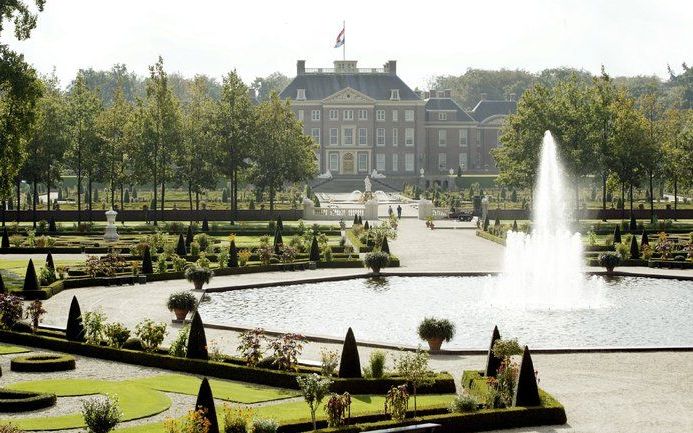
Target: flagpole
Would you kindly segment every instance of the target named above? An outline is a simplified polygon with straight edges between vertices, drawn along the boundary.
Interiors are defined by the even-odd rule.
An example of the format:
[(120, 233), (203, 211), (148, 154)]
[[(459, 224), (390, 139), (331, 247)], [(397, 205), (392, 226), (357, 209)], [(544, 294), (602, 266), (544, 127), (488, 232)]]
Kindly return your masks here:
[(346, 59), (345, 54), (346, 37), (345, 32), (345, 19), (343, 22), (344, 39), (344, 43), (342, 44), (343, 48), (343, 61), (347, 60)]

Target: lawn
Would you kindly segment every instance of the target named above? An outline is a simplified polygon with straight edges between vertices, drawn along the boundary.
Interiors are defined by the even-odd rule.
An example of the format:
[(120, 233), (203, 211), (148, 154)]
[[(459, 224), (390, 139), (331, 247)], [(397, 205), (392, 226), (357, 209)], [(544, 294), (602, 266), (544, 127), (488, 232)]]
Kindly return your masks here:
[(30, 350), (20, 347), (8, 345), (0, 345), (0, 355), (16, 354), (30, 352)]

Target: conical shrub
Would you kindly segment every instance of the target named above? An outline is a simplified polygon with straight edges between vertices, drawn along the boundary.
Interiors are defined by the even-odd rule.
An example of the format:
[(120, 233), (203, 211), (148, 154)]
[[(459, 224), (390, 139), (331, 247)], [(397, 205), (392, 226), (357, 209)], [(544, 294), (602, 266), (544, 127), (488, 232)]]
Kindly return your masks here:
[(350, 327), (347, 332), (343, 346), (339, 370), (339, 378), (361, 378), (362, 376), (361, 372), (360, 359), (356, 342), (352, 328)]
[(364, 230), (368, 231), (370, 228), (369, 223), (367, 220), (364, 225)]
[(519, 406), (526, 407), (537, 406), (541, 404), (534, 368), (529, 349), (525, 346), (522, 359), (520, 366), (520, 370), (512, 402), (512, 406)]
[(637, 230), (637, 223), (633, 213), (631, 213), (629, 227), (630, 232), (635, 232), (633, 231)]
[(191, 223), (188, 227), (186, 235), (186, 246), (189, 250), (191, 244), (194, 240), (194, 234), (192, 225)]
[(358, 215), (355, 214), (354, 217), (352, 225), (353, 228), (353, 226), (358, 224)]
[(199, 389), (195, 407), (195, 411), (202, 409), (205, 413), (205, 418), (210, 422), (208, 433), (219, 433), (219, 428), (213, 395), (208, 379), (205, 377), (202, 381)]
[(617, 224), (614, 231), (613, 238), (615, 244), (618, 243), (622, 243), (621, 234), (620, 226)]
[(383, 239), (381, 245), (381, 251), (386, 253), (389, 254), (390, 254), (389, 244), (388, 243), (387, 236), (383, 236)]
[(152, 274), (153, 272), (153, 268), (151, 255), (149, 247), (146, 247), (144, 252), (143, 255), (142, 267), (141, 272), (144, 274)]
[(203, 231), (201, 232), (209, 232), (209, 223), (207, 218), (204, 218), (203, 221), (201, 230)]
[(52, 269), (54, 272), (55, 270), (55, 266), (52, 254), (51, 252), (48, 252), (46, 259), (46, 267)]
[(501, 225), (500, 220), (498, 216), (497, 215), (494, 222), (494, 226), (497, 227)]
[(320, 251), (316, 236), (313, 236), (313, 237), (310, 250), (310, 261), (316, 262), (320, 261)]
[(518, 227), (516, 219), (515, 221), (514, 219), (512, 227), (512, 231), (517, 232), (518, 232)]
[(484, 219), (483, 224), (483, 231), (488, 231), (489, 225), (489, 220), (488, 216)]
[(6, 291), (6, 290), (2, 276), (1, 272), (0, 275), (0, 293), (5, 293)]
[(2, 249), (5, 249), (10, 248), (9, 234), (8, 233), (7, 226), (3, 228), (2, 236), (2, 240), (0, 245)]
[(363, 220), (361, 215), (359, 215), (358, 218), (358, 224), (363, 225)]
[(48, 231), (51, 233), (53, 233), (57, 232), (57, 228), (55, 219), (52, 216), (49, 221), (48, 227)]
[(84, 333), (85, 335), (83, 324), (81, 310), (78, 302), (76, 296), (73, 296), (70, 307), (68, 316), (66, 332), (66, 338), (70, 341), (84, 342)]
[(641, 247), (643, 247), (646, 245), (650, 246), (649, 245), (649, 241), (648, 236), (646, 230), (643, 230), (641, 241)]
[(274, 243), (274, 248), (275, 254), (279, 255), (281, 251), (281, 249), (283, 245), (283, 240), (281, 232), (278, 228), (275, 230)]
[(228, 267), (230, 267), (234, 268), (238, 267), (238, 251), (236, 247), (235, 240), (231, 240), (230, 245), (229, 252)]
[(632, 235), (631, 239), (630, 250), (630, 258), (633, 259), (639, 259), (640, 255), (640, 252), (636, 236)]
[(281, 215), (280, 214), (277, 216), (276, 225), (277, 230), (283, 231), (284, 227), (283, 228), (283, 223)]
[(486, 377), (496, 377), (498, 369), (501, 364), (502, 360), (501, 358), (497, 357), (493, 354), (493, 347), (496, 341), (501, 339), (499, 331), (497, 327), (498, 326), (494, 326), (492, 337), (487, 356), (486, 368), (485, 373)]
[(187, 254), (185, 242), (185, 240), (182, 234), (182, 232), (179, 236), (176, 248), (176, 254), (181, 257), (185, 257)]
[(189, 332), (186, 358), (208, 360), (209, 356), (208, 356), (206, 336), (201, 318), (198, 312), (195, 310), (191, 323), (190, 332)]
[(34, 265), (31, 258), (28, 263), (23, 286), (23, 291), (39, 290), (39, 285)]

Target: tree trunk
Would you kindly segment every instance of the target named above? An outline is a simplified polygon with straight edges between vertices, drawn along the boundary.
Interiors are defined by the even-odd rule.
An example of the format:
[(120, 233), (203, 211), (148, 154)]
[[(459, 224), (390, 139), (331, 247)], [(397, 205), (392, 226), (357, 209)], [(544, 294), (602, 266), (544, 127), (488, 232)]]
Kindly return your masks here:
[(190, 217), (190, 223), (192, 224), (193, 205), (192, 190), (192, 183), (190, 180), (188, 183), (188, 191), (189, 205), (191, 219)]
[(633, 212), (633, 184), (631, 183), (629, 187), (629, 193), (630, 209), (630, 213), (632, 216)]
[(51, 210), (51, 186), (50, 175), (46, 181), (47, 191), (47, 203), (46, 210), (49, 211)]
[(4, 227), (5, 227), (6, 223), (6, 200), (2, 200), (1, 204), (2, 208), (1, 226)]
[(166, 180), (165, 169), (162, 162), (162, 173), (161, 194), (161, 218), (160, 218), (162, 222), (165, 220), (164, 215), (165, 193), (165, 184)]
[(624, 219), (625, 217), (625, 183), (624, 181), (621, 185), (621, 202), (622, 206), (621, 211), (621, 218)]
[(36, 209), (37, 205), (37, 193), (38, 195), (37, 186), (37, 182), (35, 178), (32, 181), (33, 186), (32, 203), (32, 225), (34, 229), (36, 229), (37, 221)]
[(650, 203), (650, 207), (651, 213), (650, 218), (652, 224), (654, 221), (654, 206), (653, 185), (653, 171), (650, 171), (649, 176), (649, 183)]
[(156, 206), (158, 202), (158, 196), (157, 192), (158, 184), (157, 170), (158, 152), (158, 146), (155, 146), (154, 154), (153, 173), (153, 199), (150, 205), (153, 204), (155, 208), (151, 209), (153, 217), (153, 225), (157, 227), (157, 217)]
[(81, 161), (81, 148), (78, 152), (78, 164), (77, 187), (77, 191), (78, 199), (77, 197), (78, 207), (78, 228), (82, 221), (81, 206), (81, 182), (82, 178)]
[(676, 222), (677, 218), (677, 213), (678, 193), (678, 189), (677, 176), (674, 176), (674, 218), (673, 218)]
[(93, 224), (93, 217), (92, 213), (93, 207), (93, 184), (92, 177), (91, 173), (88, 173), (89, 178), (88, 183), (88, 202), (89, 218), (89, 222)]
[(234, 220), (236, 217), (235, 213), (238, 209), (238, 170), (236, 169), (233, 174), (234, 177), (233, 190)]
[(579, 221), (579, 214), (580, 210), (579, 206), (580, 202), (579, 197), (579, 178), (577, 175), (575, 178), (575, 198), (576, 202), (575, 215), (575, 221)]
[(199, 191), (196, 191), (195, 194), (195, 210), (198, 211), (199, 211)]
[(606, 173), (602, 173), (602, 209), (604, 212), (602, 219), (602, 221), (606, 222), (606, 199), (607, 193), (606, 189), (607, 183), (607, 177)]
[(270, 184), (269, 193), (270, 206), (269, 210), (271, 211), (274, 211), (274, 187), (271, 185)]
[(16, 221), (18, 225), (20, 221), (21, 198), (21, 180), (18, 176), (17, 181), (17, 202), (16, 217)]
[(121, 217), (120, 219), (122, 224), (124, 225), (125, 221), (124, 216), (125, 216), (124, 211), (124, 186), (122, 182), (120, 185), (120, 209)]

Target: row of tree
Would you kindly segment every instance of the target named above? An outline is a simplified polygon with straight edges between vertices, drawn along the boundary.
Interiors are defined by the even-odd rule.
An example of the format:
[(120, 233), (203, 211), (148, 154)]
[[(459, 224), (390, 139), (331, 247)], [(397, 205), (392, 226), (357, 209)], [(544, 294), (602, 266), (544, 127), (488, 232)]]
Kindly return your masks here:
[(577, 208), (579, 204), (578, 190), (581, 179), (587, 176), (602, 177), (602, 207), (606, 209), (607, 183), (609, 179), (620, 183), (622, 200), (629, 191), (631, 211), (633, 206), (633, 188), (646, 181), (649, 192), (650, 207), (654, 218), (654, 197), (653, 184), (655, 179), (670, 183), (677, 198), (679, 187), (693, 187), (693, 109), (667, 107), (656, 89), (642, 95), (637, 99), (630, 95), (625, 87), (614, 82), (603, 70), (601, 76), (587, 82), (574, 75), (551, 86), (537, 84), (525, 92), (518, 103), (517, 112), (509, 117), (503, 128), (500, 140), (502, 146), (492, 151), (500, 173), (497, 182), (510, 187), (533, 187), (536, 181), (540, 148), (544, 132), (550, 130), (555, 137), (563, 164), (573, 179)]

